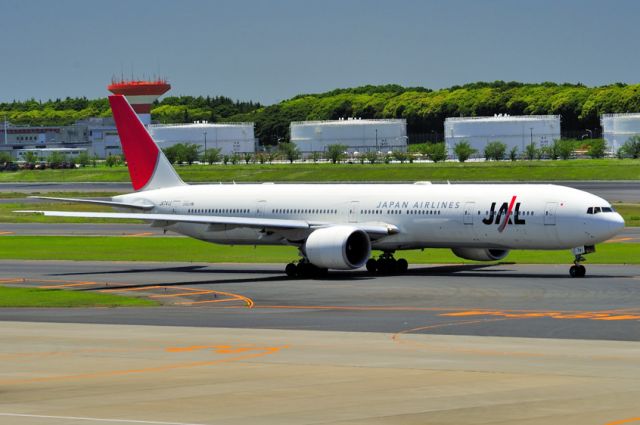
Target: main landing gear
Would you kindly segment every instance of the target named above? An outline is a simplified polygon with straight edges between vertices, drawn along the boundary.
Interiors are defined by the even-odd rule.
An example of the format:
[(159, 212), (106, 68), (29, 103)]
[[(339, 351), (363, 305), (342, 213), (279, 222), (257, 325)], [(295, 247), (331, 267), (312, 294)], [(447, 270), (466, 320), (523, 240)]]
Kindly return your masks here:
[(408, 268), (408, 262), (404, 259), (395, 259), (393, 255), (393, 251), (386, 251), (377, 259), (371, 258), (367, 261), (366, 266), (367, 270), (372, 274), (402, 274), (406, 272)]
[(285, 272), (287, 276), (293, 278), (295, 277), (302, 278), (321, 277), (326, 275), (329, 269), (317, 267), (304, 258), (302, 258), (296, 263), (291, 263), (287, 264), (285, 268)]
[(586, 261), (586, 259), (583, 254), (595, 252), (595, 246), (585, 246), (583, 247), (572, 248), (572, 252), (574, 255), (574, 265), (570, 267), (569, 271), (570, 277), (584, 277), (586, 274), (586, 268), (580, 263)]

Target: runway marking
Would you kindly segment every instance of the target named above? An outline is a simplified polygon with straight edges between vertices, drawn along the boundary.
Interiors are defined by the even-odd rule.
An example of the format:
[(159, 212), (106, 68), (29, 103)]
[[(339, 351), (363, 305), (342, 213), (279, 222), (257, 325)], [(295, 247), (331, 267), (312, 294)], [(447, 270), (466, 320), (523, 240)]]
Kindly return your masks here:
[(622, 237), (618, 238), (610, 239), (604, 242), (605, 243), (611, 243), (622, 242), (632, 240), (634, 240), (638, 238), (628, 237)]
[(15, 234), (15, 232), (9, 231), (0, 231), (0, 235), (6, 235)]
[(152, 286), (139, 287), (129, 288), (124, 288), (104, 289), (97, 291), (99, 292), (125, 292), (138, 291), (142, 291), (152, 289), (167, 288), (164, 286), (154, 285)]
[[(208, 290), (202, 290), (198, 291), (188, 292), (185, 293), (167, 294), (151, 295), (148, 297), (153, 298), (165, 298), (176, 297), (194, 295), (202, 295), (214, 293), (214, 291)], [(182, 289), (186, 289), (184, 288), (179, 288)]]
[(143, 233), (139, 233), (122, 235), (122, 237), (139, 237), (152, 236), (156, 234), (152, 232), (141, 232)]
[(443, 313), (439, 316), (456, 317), (483, 316), (489, 316), (502, 317), (510, 319), (550, 318), (559, 320), (580, 319), (608, 321), (625, 320), (640, 320), (640, 314), (618, 314), (607, 312), (538, 312), (526, 313), (503, 311), (486, 311), (473, 310), (467, 311)]
[(208, 303), (224, 302), (233, 301), (241, 301), (245, 303), (248, 308), (252, 308), (256, 305), (252, 299), (239, 294), (232, 293), (219, 291), (212, 291), (213, 294), (227, 296), (229, 297), (229, 299), (197, 301), (176, 303), (176, 304), (181, 305), (196, 305)]
[(640, 422), (640, 417), (634, 417), (636, 418), (631, 418), (613, 421), (614, 422), (609, 422), (606, 424), (604, 425), (619, 425), (634, 422)]
[(25, 279), (19, 278), (11, 278), (9, 279), (0, 279), (0, 284), (21, 283), (25, 283)]
[(462, 325), (469, 325), (492, 322), (511, 320), (507, 318), (495, 318), (493, 319), (482, 319), (466, 321), (449, 322), (413, 328), (400, 331), (392, 335), (391, 338), (396, 343), (416, 346), (428, 349), (432, 351), (438, 349), (442, 351), (478, 354), (480, 355), (501, 356), (543, 357), (547, 355), (543, 353), (523, 352), (493, 351), (495, 350), (466, 349), (454, 348), (449, 346), (442, 348), (438, 348), (426, 343), (419, 341), (404, 339), (402, 337), (419, 331), (437, 329), (437, 328), (450, 327)]
[(40, 289), (49, 289), (68, 288), (82, 286), (96, 285), (100, 285), (102, 284), (97, 282), (91, 281), (85, 281), (83, 282), (78, 282), (70, 283), (55, 285), (51, 285), (39, 286)]
[[(221, 345), (205, 346), (209, 348), (214, 347), (219, 347), (214, 352), (218, 354), (243, 354), (238, 356), (206, 361), (198, 361), (182, 363), (175, 363), (145, 368), (93, 372), (70, 375), (49, 376), (32, 378), (5, 380), (0, 380), (0, 384), (6, 385), (15, 384), (24, 384), (57, 381), (66, 381), (88, 379), (113, 377), (127, 375), (160, 372), (164, 372), (179, 369), (210, 366), (257, 358), (276, 353), (283, 349), (290, 348), (286, 345), (270, 347), (243, 347), (233, 348), (233, 346)], [(193, 347), (187, 347), (183, 350), (179, 350), (179, 347), (170, 347), (164, 350), (167, 352), (176, 353), (194, 351)]]
[(138, 420), (118, 419), (100, 418), (84, 417), (64, 416), (42, 415), (11, 413), (6, 413), (0, 412), (0, 416), (7, 417), (20, 417), (27, 418), (50, 419), (70, 420), (77, 421), (89, 421), (96, 422), (140, 424), (161, 425), (208, 425), (206, 424), (187, 423), (179, 422), (172, 422), (154, 421)]

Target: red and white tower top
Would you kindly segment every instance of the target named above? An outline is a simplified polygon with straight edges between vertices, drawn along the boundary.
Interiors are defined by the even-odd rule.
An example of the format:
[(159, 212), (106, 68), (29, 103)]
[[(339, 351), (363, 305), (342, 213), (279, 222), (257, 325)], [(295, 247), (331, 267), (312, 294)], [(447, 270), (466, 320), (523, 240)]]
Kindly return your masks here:
[(160, 96), (170, 90), (171, 86), (165, 79), (158, 79), (154, 81), (128, 80), (120, 79), (122, 80), (112, 80), (112, 83), (106, 88), (113, 93), (116, 94), (124, 95), (138, 115), (143, 124), (147, 125), (151, 123), (150, 113), (152, 103)]

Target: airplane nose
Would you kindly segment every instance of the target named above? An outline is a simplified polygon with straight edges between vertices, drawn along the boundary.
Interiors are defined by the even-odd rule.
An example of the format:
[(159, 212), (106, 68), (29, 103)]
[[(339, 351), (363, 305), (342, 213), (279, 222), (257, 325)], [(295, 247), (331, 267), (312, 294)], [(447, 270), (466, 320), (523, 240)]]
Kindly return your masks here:
[(613, 233), (617, 233), (623, 229), (625, 225), (624, 219), (622, 217), (618, 212), (610, 216), (610, 221), (609, 225), (610, 229)]

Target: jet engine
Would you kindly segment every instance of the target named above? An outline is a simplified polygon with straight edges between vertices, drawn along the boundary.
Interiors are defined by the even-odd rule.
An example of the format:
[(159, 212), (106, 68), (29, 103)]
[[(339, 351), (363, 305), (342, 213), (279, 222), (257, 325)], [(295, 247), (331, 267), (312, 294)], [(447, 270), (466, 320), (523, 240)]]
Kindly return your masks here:
[(504, 258), (509, 254), (509, 250), (498, 249), (472, 248), (453, 248), (452, 252), (458, 257), (469, 260), (482, 261), (491, 261), (500, 260)]
[(367, 233), (355, 227), (349, 226), (334, 226), (315, 230), (308, 237), (303, 248), (308, 260), (317, 267), (346, 270), (351, 269), (355, 269), (363, 266), (369, 258), (371, 253), (371, 243)]

